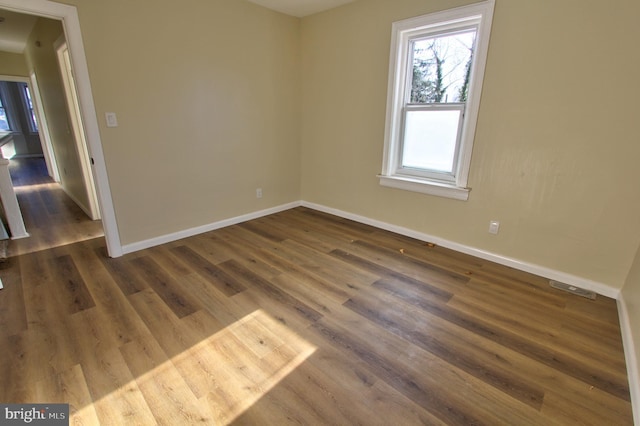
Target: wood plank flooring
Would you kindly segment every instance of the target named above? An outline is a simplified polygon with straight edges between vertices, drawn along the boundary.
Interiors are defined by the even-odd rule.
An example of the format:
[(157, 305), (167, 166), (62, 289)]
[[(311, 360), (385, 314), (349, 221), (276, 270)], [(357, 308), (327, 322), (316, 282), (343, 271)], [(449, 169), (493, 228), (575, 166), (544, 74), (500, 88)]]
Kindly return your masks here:
[(88, 225), (56, 186), (38, 184), (35, 194), (24, 189), (18, 198), (27, 208), (27, 227), (54, 224), (54, 232), (32, 232), (34, 241), (22, 244), (0, 271), (6, 289), (0, 291), (0, 402), (69, 402), (74, 424), (163, 424), (446, 425), (605, 425), (632, 425), (630, 399), (615, 301), (601, 296), (593, 301), (552, 289), (545, 279), (429, 244), (305, 208), (298, 208), (114, 259), (107, 259), (104, 240)]
[(26, 228), (31, 237), (12, 241), (9, 245), (9, 256), (13, 256), (38, 251), (85, 240), (104, 236), (101, 221), (92, 221), (64, 192), (60, 185), (54, 182), (47, 174), (46, 166), (43, 158), (20, 158), (11, 160), (9, 168), (13, 184), (22, 213)]

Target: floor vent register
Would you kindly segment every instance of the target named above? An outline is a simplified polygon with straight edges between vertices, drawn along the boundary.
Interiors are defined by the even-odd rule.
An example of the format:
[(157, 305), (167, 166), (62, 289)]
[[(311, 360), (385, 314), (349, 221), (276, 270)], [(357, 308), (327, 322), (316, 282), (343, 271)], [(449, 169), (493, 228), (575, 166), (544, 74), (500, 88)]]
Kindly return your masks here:
[(557, 289), (561, 290), (583, 297), (593, 300), (597, 299), (596, 298), (596, 293), (585, 289), (564, 283), (554, 280), (550, 280), (550, 286)]

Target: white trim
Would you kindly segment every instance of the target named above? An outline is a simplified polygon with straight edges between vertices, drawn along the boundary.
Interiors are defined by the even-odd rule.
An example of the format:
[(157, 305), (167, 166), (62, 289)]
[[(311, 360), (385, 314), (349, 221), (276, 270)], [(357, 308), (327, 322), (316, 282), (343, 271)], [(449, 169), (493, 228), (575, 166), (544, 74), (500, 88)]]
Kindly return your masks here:
[(29, 78), (24, 76), (3, 75), (0, 75), (0, 81), (15, 82), (29, 83)]
[(627, 370), (627, 374), (629, 386), (631, 403), (633, 411), (634, 424), (640, 425), (640, 373), (635, 343), (633, 337), (632, 328), (624, 298), (621, 294), (617, 301), (619, 318)]
[(117, 257), (123, 254), (117, 223), (102, 146), (91, 87), (78, 14), (76, 7), (47, 0), (0, 0), (0, 7), (12, 11), (61, 20), (64, 28), (77, 87), (78, 99), (84, 122), (89, 153), (94, 161), (92, 171), (94, 175), (107, 248), (110, 257)]
[(123, 246), (123, 255), (211, 231), (301, 206), (327, 213), (424, 241), (429, 242), (463, 253), (537, 275), (586, 289), (607, 297), (618, 299), (620, 295), (620, 290), (602, 283), (549, 268), (483, 250), (403, 227), (321, 205), (304, 201), (298, 201), (254, 212), (177, 232), (129, 244)]
[(123, 246), (123, 253), (126, 254), (178, 240), (243, 222), (301, 206), (327, 213), (424, 241), (429, 242), (463, 253), (537, 275), (580, 287), (617, 300), (618, 310), (621, 329), (634, 418), (634, 423), (640, 425), (640, 383), (635, 379), (639, 377), (638, 363), (627, 310), (620, 290), (599, 282), (594, 281), (545, 267), (450, 241), (445, 239), (355, 214), (350, 213), (318, 204), (304, 201), (297, 201), (271, 208), (231, 218), (205, 225), (130, 244)]
[(412, 38), (418, 35), (432, 33), (444, 29), (454, 29), (468, 24), (477, 25), (476, 44), (471, 71), (469, 96), (466, 105), (466, 111), (458, 141), (459, 145), (453, 178), (456, 186), (464, 191), (467, 187), (472, 152), (489, 44), (495, 0), (488, 0), (481, 2), (394, 22), (392, 28), (388, 79), (383, 160), (381, 176), (388, 178), (399, 178), (396, 182), (382, 179), (379, 184), (396, 188), (463, 200), (466, 199), (453, 191), (430, 190), (430, 186), (440, 187), (439, 181), (425, 173), (425, 177), (415, 177), (409, 184), (401, 180), (406, 177), (399, 166), (400, 153), (402, 142), (402, 125), (404, 116), (406, 89), (410, 72), (407, 46)]
[(86, 206), (79, 200), (64, 186), (60, 185), (60, 187), (65, 193), (91, 220), (97, 220), (92, 217), (92, 213), (87, 206)]
[(559, 281), (592, 291), (604, 296), (616, 299), (620, 296), (620, 290), (605, 284), (545, 267), (472, 247), (410, 229), (354, 214), (317, 204), (303, 201), (302, 206), (345, 218), (427, 242), (431, 242), (438, 245), (463, 253), (540, 276)]
[(240, 223), (272, 214), (298, 207), (303, 204), (299, 201), (298, 201), (238, 216), (212, 223), (157, 237), (129, 244), (122, 246), (123, 254), (127, 254), (189, 237), (211, 231)]
[(470, 188), (462, 188), (450, 183), (442, 183), (431, 181), (427, 183), (423, 179), (406, 177), (378, 175), (380, 185), (393, 188), (406, 190), (445, 197), (464, 201), (468, 200)]

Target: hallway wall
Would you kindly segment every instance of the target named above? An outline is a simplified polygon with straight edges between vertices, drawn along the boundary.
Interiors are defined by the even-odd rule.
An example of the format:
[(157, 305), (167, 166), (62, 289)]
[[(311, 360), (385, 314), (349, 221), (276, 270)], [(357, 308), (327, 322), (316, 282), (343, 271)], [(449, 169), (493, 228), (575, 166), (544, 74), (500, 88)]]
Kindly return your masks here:
[(63, 28), (60, 21), (43, 18), (39, 18), (30, 36), (25, 50), (25, 54), (28, 70), (35, 72), (40, 87), (41, 97), (58, 166), (61, 186), (74, 201), (81, 205), (85, 211), (89, 211), (89, 201), (83, 177), (75, 141), (73, 135), (60, 72), (54, 47), (54, 43), (63, 33)]

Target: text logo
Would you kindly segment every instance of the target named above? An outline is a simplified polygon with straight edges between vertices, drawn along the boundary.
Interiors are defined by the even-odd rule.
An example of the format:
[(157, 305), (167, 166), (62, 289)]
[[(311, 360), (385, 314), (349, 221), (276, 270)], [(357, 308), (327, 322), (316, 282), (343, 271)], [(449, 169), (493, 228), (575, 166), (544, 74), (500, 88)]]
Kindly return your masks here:
[(56, 426), (69, 426), (69, 404), (0, 404), (0, 426), (21, 425)]

